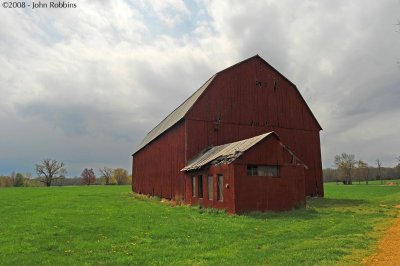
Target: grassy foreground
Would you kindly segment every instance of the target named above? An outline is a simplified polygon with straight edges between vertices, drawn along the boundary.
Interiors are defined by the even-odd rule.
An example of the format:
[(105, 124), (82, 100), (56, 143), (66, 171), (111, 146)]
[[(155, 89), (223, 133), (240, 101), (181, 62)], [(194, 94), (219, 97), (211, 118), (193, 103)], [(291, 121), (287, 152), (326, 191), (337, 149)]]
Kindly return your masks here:
[(329, 184), (325, 186), (326, 198), (309, 198), (307, 208), (280, 213), (255, 213), (239, 216), (229, 216), (224, 213), (184, 206), (174, 207), (156, 200), (142, 199), (133, 197), (128, 186), (55, 187), (49, 188), (5, 188), (0, 190), (0, 265), (80, 265), (84, 264), (107, 265), (288, 265), (321, 265), (346, 264), (356, 265), (373, 250), (376, 240), (393, 221), (396, 216), (395, 205), (400, 204), (400, 186), (358, 185), (348, 186)]

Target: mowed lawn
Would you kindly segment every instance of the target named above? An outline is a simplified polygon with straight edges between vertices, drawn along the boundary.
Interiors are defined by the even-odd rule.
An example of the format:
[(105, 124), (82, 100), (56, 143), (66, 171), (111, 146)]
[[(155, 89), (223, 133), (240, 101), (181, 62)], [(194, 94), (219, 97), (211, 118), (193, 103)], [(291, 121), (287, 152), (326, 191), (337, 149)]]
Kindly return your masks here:
[(174, 207), (154, 199), (142, 199), (133, 197), (128, 186), (96, 186), (36, 188), (0, 188), (0, 265), (204, 265), (324, 265), (343, 264), (356, 265), (360, 263), (363, 257), (372, 253), (377, 240), (392, 223), (397, 214), (394, 206), (400, 204), (400, 186), (381, 186), (376, 183), (372, 185), (357, 185), (347, 186), (332, 184), (325, 185), (326, 198), (308, 198), (307, 208), (279, 213), (255, 213), (238, 216), (230, 216), (225, 213), (184, 206)]

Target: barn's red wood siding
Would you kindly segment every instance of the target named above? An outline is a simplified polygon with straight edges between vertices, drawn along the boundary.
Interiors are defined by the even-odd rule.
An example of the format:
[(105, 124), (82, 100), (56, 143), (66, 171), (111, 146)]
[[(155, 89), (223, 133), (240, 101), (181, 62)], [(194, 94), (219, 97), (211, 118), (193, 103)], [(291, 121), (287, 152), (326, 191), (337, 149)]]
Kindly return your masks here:
[[(186, 181), (186, 191), (185, 202), (189, 204), (196, 205), (201, 205), (202, 207), (209, 208), (225, 209), (227, 212), (232, 214), (235, 213), (234, 184), (234, 168), (232, 164), (230, 165), (225, 164), (225, 165), (216, 166), (212, 165), (208, 170), (192, 171), (187, 174)], [(203, 175), (203, 198), (199, 198), (198, 196), (192, 197), (192, 177), (195, 176), (197, 182), (198, 175)], [(224, 182), (223, 195), (223, 201), (217, 201), (217, 183), (216, 181), (219, 174), (223, 175)], [(208, 175), (213, 175), (213, 200), (208, 200)]]
[(246, 176), (246, 165), (235, 165), (235, 209), (236, 213), (242, 213), (256, 210), (261, 211), (271, 210), (276, 211), (281, 211), (293, 209), (294, 207), (304, 205), (305, 203), (304, 176), (304, 169), (298, 166), (293, 166), (285, 165), (280, 167), (280, 177), (272, 177)]
[[(272, 136), (259, 143), (243, 154), (240, 160), (234, 161), (235, 185), (235, 209), (236, 213), (240, 213), (257, 210), (262, 211), (268, 210), (279, 211), (291, 209), (297, 205), (301, 205), (305, 204), (305, 186), (304, 167), (299, 165), (291, 165), (291, 155), (284, 150), (275, 137)], [(247, 176), (247, 164), (258, 165), (280, 165), (280, 171), (279, 177)]]
[(160, 137), (153, 141), (133, 156), (132, 167), (132, 190), (141, 194), (156, 195), (165, 198), (171, 199), (177, 197), (183, 199), (185, 186), (185, 174), (179, 170), (185, 166), (185, 161), (184, 157), (185, 151), (185, 124), (181, 122), (168, 130)]
[[(226, 209), (228, 213), (240, 213), (257, 210), (260, 211), (271, 210), (278, 211), (289, 210), (296, 206), (305, 204), (305, 187), (304, 166), (290, 164), (292, 157), (287, 151), (286, 152), (273, 135), (263, 140), (250, 149), (230, 164), (224, 164), (217, 166), (213, 165), (208, 169), (187, 172), (185, 201), (190, 204), (210, 208)], [(278, 177), (260, 176), (247, 176), (247, 164), (256, 165), (280, 165), (280, 173)], [(192, 177), (195, 176), (197, 185), (198, 175), (203, 175), (203, 198), (199, 198), (197, 193), (195, 197), (192, 196)], [(224, 175), (224, 198), (222, 202), (216, 200), (217, 194), (217, 188), (216, 179), (218, 174)], [(208, 175), (213, 175), (213, 182), (214, 200), (208, 200), (208, 188), (207, 179)], [(196, 194), (198, 189), (196, 186)]]
[(256, 57), (219, 73), (186, 116), (187, 138), (186, 158), (191, 158), (205, 147), (212, 145), (219, 145), (252, 137), (270, 131), (276, 131), (281, 138), (309, 168), (305, 173), (306, 179), (306, 195), (323, 195), (322, 170), (319, 134), (320, 128), (295, 86), (273, 69), (264, 63), (262, 59)]
[[(133, 155), (132, 166), (132, 190), (139, 193), (159, 196), (165, 198), (184, 197), (187, 203), (195, 203), (196, 199), (189, 198), (191, 191), (186, 190), (190, 184), (184, 173), (180, 171), (190, 159), (206, 147), (212, 145), (219, 145), (248, 138), (271, 131), (277, 132), (284, 143), (308, 166), (308, 170), (304, 170), (305, 184), (294, 183), (299, 191), (304, 188), (306, 195), (323, 195), (321, 154), (319, 132), (321, 128), (294, 85), (266, 63), (261, 58), (256, 56), (239, 64), (218, 73), (214, 79), (183, 119)], [(200, 201), (205, 206), (222, 207), (231, 212), (235, 212), (235, 202), (240, 201), (237, 206), (237, 211), (245, 211), (250, 205), (250, 194), (244, 182), (248, 177), (243, 175), (245, 170), (238, 161), (234, 166), (218, 167), (211, 166), (210, 170), (214, 175), (223, 170), (224, 177), (231, 187), (224, 192), (227, 197), (232, 197), (232, 202), (209, 202), (207, 198)], [(272, 195), (277, 181), (267, 178), (260, 181), (259, 185)], [(283, 172), (292, 179), (295, 171), (287, 166)], [(283, 187), (277, 186), (276, 194), (284, 188), (296, 189), (288, 183), (284, 183)], [(234, 183), (231, 179), (234, 175), (239, 177)], [(205, 175), (203, 185), (207, 185), (207, 179)], [(257, 194), (267, 193), (260, 190)]]

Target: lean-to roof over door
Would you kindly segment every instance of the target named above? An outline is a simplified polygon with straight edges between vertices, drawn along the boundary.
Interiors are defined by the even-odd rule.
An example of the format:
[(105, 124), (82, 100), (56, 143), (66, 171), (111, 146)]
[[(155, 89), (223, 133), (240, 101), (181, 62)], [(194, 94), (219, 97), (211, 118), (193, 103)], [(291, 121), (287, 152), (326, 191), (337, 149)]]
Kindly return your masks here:
[(211, 162), (220, 159), (227, 160), (225, 161), (230, 162), (234, 160), (242, 154), (247, 150), (252, 147), (263, 139), (272, 134), (276, 136), (279, 140), (279, 136), (274, 132), (270, 132), (250, 138), (235, 142), (217, 146), (211, 148), (206, 151), (201, 153), (188, 163), (181, 171), (186, 171), (198, 169)]

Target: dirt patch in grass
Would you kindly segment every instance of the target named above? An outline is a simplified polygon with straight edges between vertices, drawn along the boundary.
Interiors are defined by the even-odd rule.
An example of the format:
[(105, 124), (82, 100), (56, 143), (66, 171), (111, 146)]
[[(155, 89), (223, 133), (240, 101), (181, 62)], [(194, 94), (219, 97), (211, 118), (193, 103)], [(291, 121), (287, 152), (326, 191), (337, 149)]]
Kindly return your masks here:
[[(400, 261), (400, 217), (398, 217), (395, 222), (394, 225), (390, 228), (386, 234), (379, 242), (376, 254), (372, 256), (365, 259), (364, 263), (367, 265), (388, 266), (393, 265), (399, 265)], [(395, 207), (400, 210), (400, 204)]]

